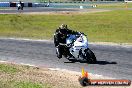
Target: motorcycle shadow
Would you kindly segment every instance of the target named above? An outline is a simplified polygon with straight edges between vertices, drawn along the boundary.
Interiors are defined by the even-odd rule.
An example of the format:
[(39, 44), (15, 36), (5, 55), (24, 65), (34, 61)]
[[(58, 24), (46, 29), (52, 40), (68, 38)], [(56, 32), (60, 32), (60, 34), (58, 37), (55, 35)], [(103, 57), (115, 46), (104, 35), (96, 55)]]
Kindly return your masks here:
[(86, 61), (78, 60), (72, 59), (67, 62), (63, 62), (66, 63), (76, 63), (76, 62), (89, 64), (97, 64), (102, 65), (113, 64), (117, 64), (117, 62), (104, 61), (96, 61), (96, 63), (89, 63)]
[(117, 64), (117, 62), (104, 61), (98, 61), (94, 64), (104, 65), (111, 64)]

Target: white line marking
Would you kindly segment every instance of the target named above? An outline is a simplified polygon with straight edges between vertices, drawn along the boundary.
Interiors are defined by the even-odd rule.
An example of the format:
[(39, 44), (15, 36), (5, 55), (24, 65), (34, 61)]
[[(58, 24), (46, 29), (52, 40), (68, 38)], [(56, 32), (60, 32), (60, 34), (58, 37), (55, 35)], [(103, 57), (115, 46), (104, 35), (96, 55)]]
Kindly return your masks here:
[(0, 61), (2, 63), (6, 63), (8, 61)]
[(30, 64), (20, 63), (21, 65), (25, 65), (34, 67), (38, 67), (37, 66)]

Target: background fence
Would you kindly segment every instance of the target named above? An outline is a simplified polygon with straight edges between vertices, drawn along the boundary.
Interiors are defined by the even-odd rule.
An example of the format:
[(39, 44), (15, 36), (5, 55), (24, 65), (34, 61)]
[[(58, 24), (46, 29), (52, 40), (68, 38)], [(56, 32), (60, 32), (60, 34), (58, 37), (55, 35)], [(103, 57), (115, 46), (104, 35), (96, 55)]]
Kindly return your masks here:
[[(23, 6), (26, 7), (48, 7), (50, 4), (50, 7), (57, 8), (80, 8), (78, 7), (83, 6), (83, 8), (91, 8), (92, 6), (92, 4), (108, 4), (109, 3), (110, 4), (115, 3), (119, 3), (119, 1), (115, 0), (117, 1), (100, 1), (102, 0), (95, 1), (91, 0), (93, 1), (81, 1), (73, 0), (75, 1), (69, 0), (20, 0), (23, 2)], [(0, 7), (16, 7), (19, 2), (19, 0), (0, 0)], [(132, 1), (132, 0), (128, 0), (128, 1)], [(120, 1), (123, 2), (125, 1)]]
[[(27, 2), (36, 2), (40, 3), (45, 2), (82, 2), (95, 1), (126, 1), (124, 0), (22, 0), (20, 1)], [(16, 2), (20, 0), (18, 0), (0, 0), (0, 2)], [(132, 1), (132, 0), (128, 0), (128, 1)]]

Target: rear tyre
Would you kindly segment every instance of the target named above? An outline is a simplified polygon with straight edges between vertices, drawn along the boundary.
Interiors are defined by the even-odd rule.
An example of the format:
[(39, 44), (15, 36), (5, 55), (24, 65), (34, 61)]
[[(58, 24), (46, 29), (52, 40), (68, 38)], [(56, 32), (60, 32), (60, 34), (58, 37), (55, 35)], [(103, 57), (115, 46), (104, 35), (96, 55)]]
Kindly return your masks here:
[(86, 59), (88, 62), (89, 63), (94, 63), (92, 64), (96, 63), (97, 59), (96, 61), (96, 57), (94, 53), (88, 48), (86, 51)]

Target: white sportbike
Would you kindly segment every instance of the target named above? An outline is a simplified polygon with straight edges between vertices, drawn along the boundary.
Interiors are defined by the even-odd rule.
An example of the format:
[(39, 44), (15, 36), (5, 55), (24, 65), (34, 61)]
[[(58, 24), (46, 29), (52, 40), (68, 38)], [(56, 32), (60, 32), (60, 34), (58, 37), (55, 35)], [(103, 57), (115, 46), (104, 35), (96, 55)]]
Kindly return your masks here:
[[(81, 33), (79, 34), (81, 35), (68, 35), (68, 39), (67, 37), (66, 42), (65, 46), (69, 49), (63, 49), (64, 53), (63, 51), (63, 56), (67, 58), (68, 60), (72, 60), (69, 58), (73, 58), (77, 60), (81, 60), (84, 61), (84, 60), (88, 62), (89, 63), (96, 63), (96, 58), (94, 53), (89, 49), (88, 44), (87, 36), (85, 34)], [(69, 50), (68, 52), (66, 51)]]

